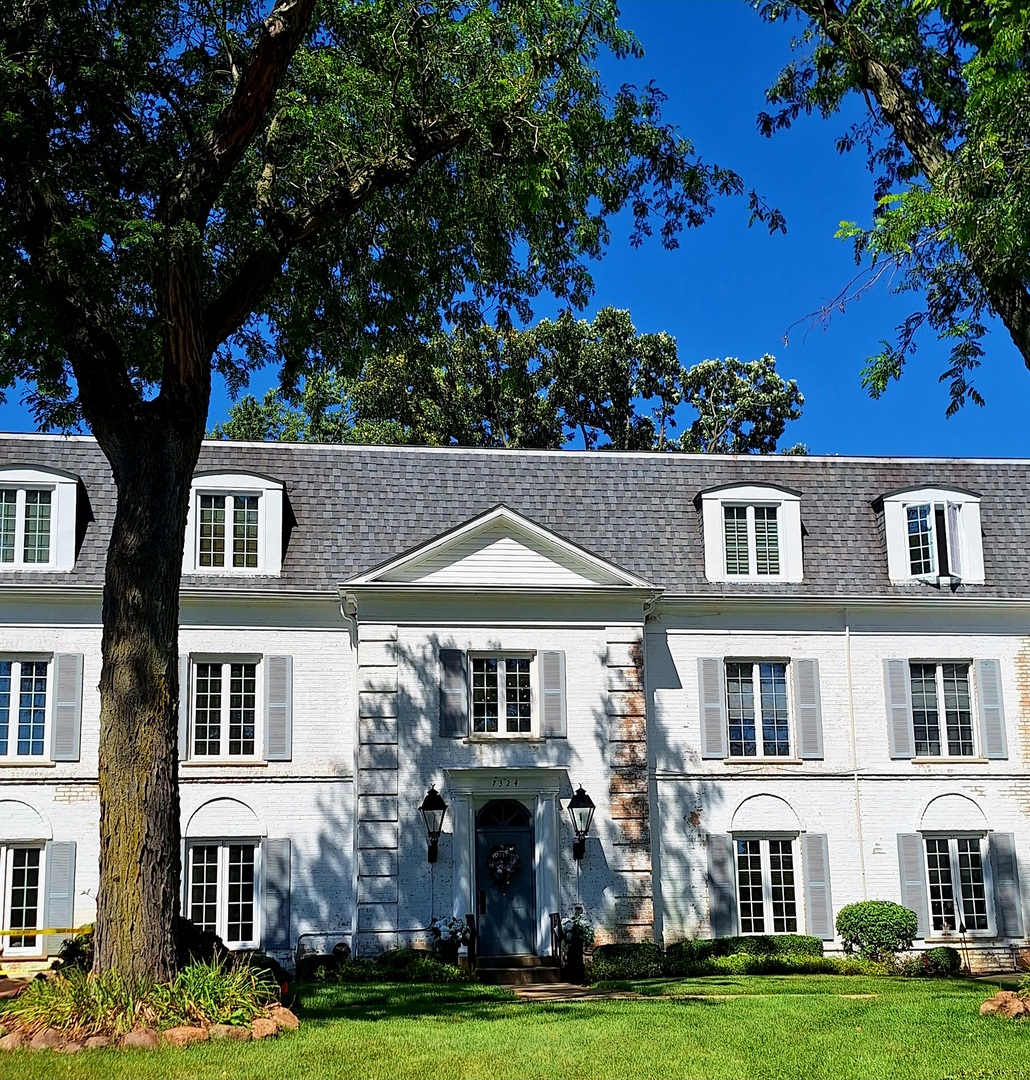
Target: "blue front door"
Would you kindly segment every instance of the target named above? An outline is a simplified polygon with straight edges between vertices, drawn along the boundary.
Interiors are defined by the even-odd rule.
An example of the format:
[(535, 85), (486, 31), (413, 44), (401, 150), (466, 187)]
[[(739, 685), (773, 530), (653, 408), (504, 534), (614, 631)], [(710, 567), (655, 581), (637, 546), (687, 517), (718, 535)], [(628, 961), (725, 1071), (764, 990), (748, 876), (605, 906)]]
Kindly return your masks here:
[(480, 954), (486, 956), (535, 954), (535, 931), (534, 842), (531, 816), (527, 808), (514, 801), (496, 801), (488, 804), (477, 814), (476, 849), (476, 888)]

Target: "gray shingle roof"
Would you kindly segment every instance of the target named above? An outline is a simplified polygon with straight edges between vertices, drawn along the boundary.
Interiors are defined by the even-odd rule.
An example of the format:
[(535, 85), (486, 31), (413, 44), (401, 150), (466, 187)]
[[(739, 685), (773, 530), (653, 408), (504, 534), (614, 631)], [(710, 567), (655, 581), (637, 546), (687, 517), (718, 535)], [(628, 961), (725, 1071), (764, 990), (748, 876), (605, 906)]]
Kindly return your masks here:
[[(442, 534), (502, 503), (548, 529), (675, 594), (810, 596), (935, 596), (932, 587), (892, 586), (888, 579), (881, 518), (871, 504), (880, 496), (908, 486), (960, 487), (981, 494), (986, 585), (959, 585), (956, 597), (1030, 597), (1026, 574), (1030, 541), (1030, 461), (752, 457), (495, 451), (211, 442), (204, 445), (198, 469), (265, 473), (283, 481), (296, 524), (290, 533), (281, 577), (230, 581), (189, 575), (183, 584), (230, 588), (259, 583), (262, 591), (334, 590), (335, 585)], [(700, 491), (726, 483), (773, 483), (800, 491), (805, 544), (802, 584), (712, 584), (705, 581), (700, 516), (693, 502)], [(59, 468), (80, 476), (94, 519), (87, 527), (73, 574), (25, 574), (25, 583), (101, 585), (107, 540), (114, 511), (114, 490), (106, 460), (92, 439), (49, 436), (0, 436), (0, 463)]]

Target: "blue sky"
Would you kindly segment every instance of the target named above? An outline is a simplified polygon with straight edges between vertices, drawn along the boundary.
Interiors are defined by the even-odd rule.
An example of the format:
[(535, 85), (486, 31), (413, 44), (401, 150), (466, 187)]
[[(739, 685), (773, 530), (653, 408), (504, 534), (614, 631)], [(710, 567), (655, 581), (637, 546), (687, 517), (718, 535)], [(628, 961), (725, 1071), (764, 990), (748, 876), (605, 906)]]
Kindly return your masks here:
[[(639, 331), (668, 331), (678, 340), (680, 360), (688, 364), (710, 357), (775, 355), (780, 373), (797, 381), (806, 399), (803, 419), (788, 426), (782, 445), (805, 441), (812, 453), (971, 456), (1018, 456), (1028, 453), (1020, 418), (1030, 415), (1030, 376), (1003, 328), (992, 330), (977, 385), (988, 401), (985, 410), (970, 405), (947, 420), (948, 389), (937, 380), (947, 361), (947, 349), (928, 335), (901, 380), (876, 402), (859, 385), (863, 362), (914, 306), (915, 296), (892, 296), (883, 282), (824, 325), (804, 318), (833, 298), (856, 273), (850, 245), (833, 238), (841, 219), (868, 223), (872, 210), (872, 180), (859, 153), (840, 158), (833, 143), (847, 120), (811, 117), (769, 140), (757, 134), (755, 118), (765, 104), (764, 91), (789, 56), (790, 27), (765, 25), (743, 0), (623, 0), (622, 23), (636, 32), (646, 52), (643, 60), (604, 63), (608, 84), (655, 82), (669, 95), (664, 118), (677, 126), (706, 161), (733, 168), (787, 216), (788, 234), (771, 236), (760, 226), (748, 229), (745, 200), (721, 200), (714, 218), (700, 229), (683, 235), (679, 249), (665, 252), (656, 238), (635, 251), (627, 242), (627, 229), (616, 226), (608, 255), (593, 268), (597, 289), (585, 317), (608, 305), (629, 309)], [(0, 426), (8, 430), (32, 431), (32, 420), (16, 399), (0, 409)], [(215, 386), (210, 423), (223, 419), (228, 404), (222, 387)], [(251, 388), (259, 395), (275, 376), (261, 371)], [(554, 310), (539, 306), (541, 317)]]

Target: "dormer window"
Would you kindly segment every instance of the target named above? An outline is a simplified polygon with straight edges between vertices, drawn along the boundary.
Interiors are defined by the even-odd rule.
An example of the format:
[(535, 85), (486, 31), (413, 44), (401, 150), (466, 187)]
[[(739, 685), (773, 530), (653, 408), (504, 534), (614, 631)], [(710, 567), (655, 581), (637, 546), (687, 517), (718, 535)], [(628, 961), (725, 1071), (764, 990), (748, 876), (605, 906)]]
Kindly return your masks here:
[(706, 577), (710, 581), (733, 582), (789, 582), (802, 580), (802, 561), (800, 499), (799, 493), (777, 487), (750, 485), (734, 485), (702, 492), (700, 496), (705, 550)]
[(236, 575), (255, 574), (280, 574), (282, 561), (283, 489), (281, 483), (259, 475), (237, 474), (203, 474), (195, 477), (187, 529), (187, 542), (184, 559), (184, 572)]
[(67, 474), (35, 468), (13, 466), (0, 469), (0, 570), (70, 570), (74, 567), (77, 479)]
[(893, 582), (920, 581), (933, 583), (961, 581), (983, 583), (984, 577), (979, 502), (979, 496), (965, 491), (923, 488), (892, 493), (882, 498), (887, 545), (889, 576)]

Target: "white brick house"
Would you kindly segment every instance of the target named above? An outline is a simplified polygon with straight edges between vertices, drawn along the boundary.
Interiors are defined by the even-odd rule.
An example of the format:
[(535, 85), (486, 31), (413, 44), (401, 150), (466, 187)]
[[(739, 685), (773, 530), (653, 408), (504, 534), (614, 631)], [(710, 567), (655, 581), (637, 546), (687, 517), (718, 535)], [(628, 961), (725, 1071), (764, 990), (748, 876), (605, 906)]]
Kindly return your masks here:
[[(434, 915), (475, 915), (483, 953), (548, 956), (551, 916), (582, 902), (606, 940), (676, 939), (709, 934), (812, 932), (833, 946), (835, 912), (860, 898), (894, 898), (918, 911), (921, 944), (960, 943), (983, 963), (1007, 962), (1023, 945), (1030, 872), (1030, 586), (1030, 463), (826, 458), (743, 458), (206, 443), (195, 482), (184, 562), (180, 640), (183, 911), (233, 944), (290, 954), (347, 939), (361, 953), (423, 938)], [(97, 774), (102, 568), (114, 497), (107, 465), (92, 440), (8, 435), (0, 443), (0, 948), (9, 960), (55, 951), (61, 935), (19, 932), (71, 928), (93, 920), (97, 882)], [(449, 805), (435, 864), (417, 808), (432, 784)], [(580, 862), (566, 808), (580, 784), (597, 806)], [(495, 852), (517, 856), (508, 880), (496, 864)]]

